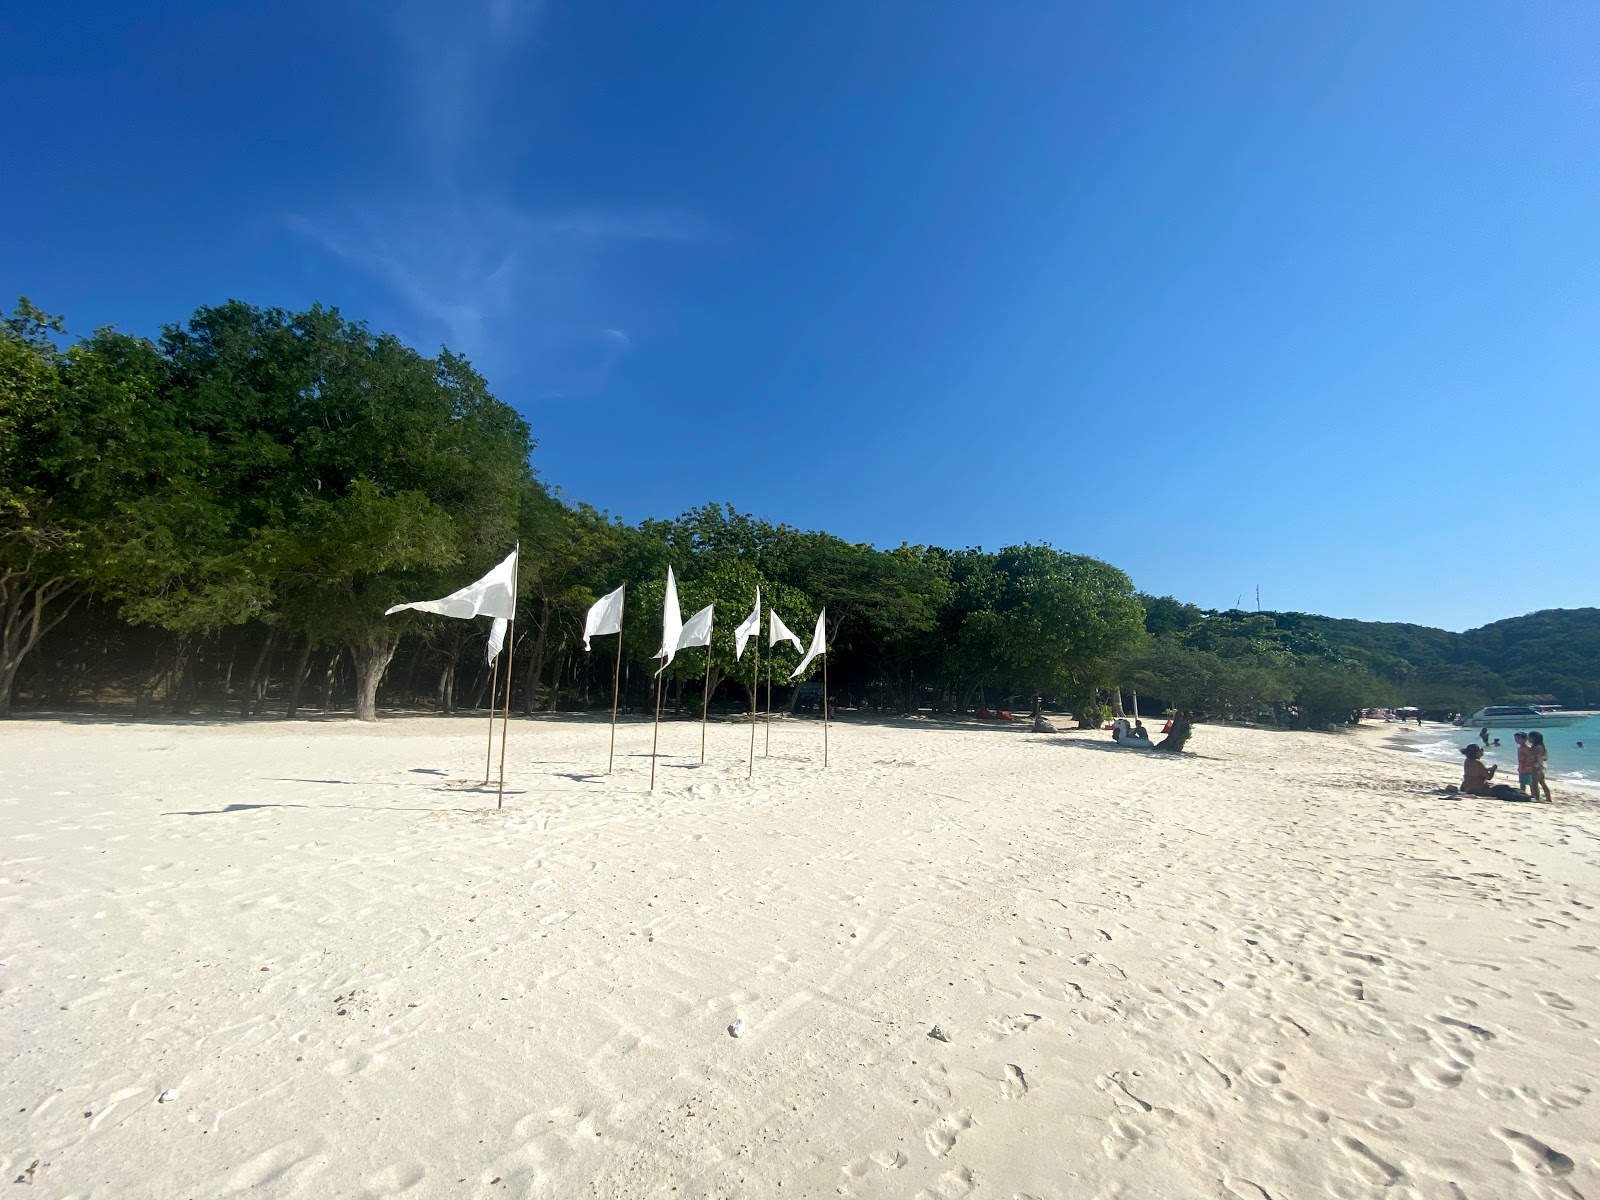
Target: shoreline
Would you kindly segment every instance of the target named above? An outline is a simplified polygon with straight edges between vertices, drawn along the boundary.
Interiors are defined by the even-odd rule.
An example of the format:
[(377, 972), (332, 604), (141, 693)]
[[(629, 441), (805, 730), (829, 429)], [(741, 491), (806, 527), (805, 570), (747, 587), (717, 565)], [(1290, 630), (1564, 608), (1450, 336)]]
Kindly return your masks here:
[[(1386, 749), (1424, 760), (1460, 775), (1459, 737), (1472, 732), (1452, 724), (1432, 723), (1421, 726), (1365, 720), (1358, 726), (1371, 738), (1381, 738)], [(1585, 793), (1595, 793), (1593, 798), (1600, 799), (1600, 778), (1593, 777), (1576, 768), (1549, 772), (1551, 784), (1579, 789)], [(1491, 737), (1501, 736), (1500, 756), (1494, 759), (1501, 767), (1501, 781), (1514, 782), (1514, 757), (1509, 764), (1505, 761), (1513, 730), (1491, 731)], [(1418, 744), (1418, 738), (1432, 738), (1431, 744)], [(1504, 779), (1509, 765), (1512, 780)], [(1600, 769), (1600, 755), (1596, 755), (1596, 767)], [(1401, 733), (1407, 727), (1411, 732), (1410, 737)], [(1448, 753), (1439, 748), (1446, 745), (1451, 747)], [(1600, 714), (1585, 712), (1584, 717)], [(1450, 781), (1459, 783), (1459, 778)]]

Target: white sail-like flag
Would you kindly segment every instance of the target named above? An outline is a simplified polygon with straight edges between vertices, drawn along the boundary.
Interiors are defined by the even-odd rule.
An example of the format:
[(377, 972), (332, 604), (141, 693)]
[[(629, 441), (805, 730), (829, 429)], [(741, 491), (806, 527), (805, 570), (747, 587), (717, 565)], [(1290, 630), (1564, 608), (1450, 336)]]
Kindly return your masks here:
[(769, 647), (778, 645), (781, 641), (787, 641), (793, 644), (795, 650), (803, 652), (804, 648), (798, 636), (790, 630), (774, 610), (769, 610), (770, 619), (769, 624)]
[(385, 616), (405, 610), (415, 610), (458, 619), (468, 619), (482, 615), (511, 620), (515, 615), (518, 550), (514, 549), (509, 556), (476, 582), (440, 599), (399, 604), (386, 610)]
[(735, 630), (736, 652), (736, 661), (742, 660), (742, 654), (750, 638), (759, 636), (761, 608), (760, 590), (758, 585), (756, 592), (755, 604), (749, 615)]
[(800, 663), (790, 677), (791, 681), (797, 678), (804, 672), (814, 659), (826, 653), (825, 634), (825, 607), (819, 614), (811, 645), (806, 651)]
[(669, 564), (667, 572), (663, 616), (663, 635), (661, 648), (654, 657), (664, 659), (662, 666), (658, 671), (657, 676), (670, 665), (679, 647), (679, 638), (683, 630), (683, 624), (673, 572)]
[(711, 644), (714, 605), (709, 605), (694, 614), (684, 624), (677, 643), (677, 649), (681, 650), (694, 647), (705, 647)]
[(496, 617), (493, 620), (487, 644), (486, 663), (493, 663), (503, 648), (508, 623), (505, 618)]
[(625, 584), (594, 603), (587, 612), (583, 639), (585, 651), (591, 650), (590, 639), (594, 636), (620, 633), (623, 619)]

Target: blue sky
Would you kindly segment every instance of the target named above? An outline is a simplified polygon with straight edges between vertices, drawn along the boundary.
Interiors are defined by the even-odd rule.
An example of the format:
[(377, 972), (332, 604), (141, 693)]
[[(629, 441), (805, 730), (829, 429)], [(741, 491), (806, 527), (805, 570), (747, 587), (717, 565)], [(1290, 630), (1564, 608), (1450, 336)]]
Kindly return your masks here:
[(0, 201), (0, 294), (26, 294), (82, 331), (107, 322), (142, 334), (225, 297), (298, 308), (320, 300), (419, 345), (464, 350), (532, 424), (545, 479), (631, 521), (714, 500), (857, 540), (972, 546), (1042, 540), (1117, 563), (1144, 589), (1222, 608), (1261, 585), (1264, 606), (1464, 627), (1537, 608), (1600, 603), (1600, 11), (1585, 3), (994, 4), (883, 0), (796, 4), (573, 1), (11, 5), (0, 17), (0, 93), (11, 115)]

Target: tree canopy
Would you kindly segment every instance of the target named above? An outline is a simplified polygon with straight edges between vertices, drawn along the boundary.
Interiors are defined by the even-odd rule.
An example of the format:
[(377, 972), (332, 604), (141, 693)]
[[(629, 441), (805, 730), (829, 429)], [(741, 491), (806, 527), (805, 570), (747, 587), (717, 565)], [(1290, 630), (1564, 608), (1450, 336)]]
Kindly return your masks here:
[[(1600, 610), (1538, 613), (1465, 633), (1292, 614), (1204, 611), (1168, 597), (1141, 596), (1115, 566), (1041, 544), (952, 550), (908, 544), (885, 550), (711, 504), (634, 526), (547, 487), (531, 466), (532, 432), (462, 357), (443, 349), (433, 358), (320, 305), (299, 313), (232, 302), (200, 309), (153, 341), (106, 328), (69, 343), (62, 322), (22, 299), (0, 325), (0, 710), (20, 691), (32, 705), (127, 699), (176, 711), (218, 702), (258, 713), (275, 690), (292, 714), (311, 680), (320, 678), (323, 708), (346, 703), (370, 719), (380, 703), (480, 704), (489, 681), (479, 653), (487, 626), (414, 613), (384, 617), (390, 603), (451, 592), (521, 544), (515, 697), (525, 711), (605, 702), (615, 652), (631, 699), (640, 701), (656, 668), (663, 572), (674, 566), (685, 614), (716, 604), (712, 647), (682, 652), (664, 677), (678, 702), (748, 704), (754, 654), (735, 660), (733, 632), (760, 592), (804, 640), (826, 609), (830, 686), (846, 702), (896, 711), (1030, 703), (1037, 696), (1090, 715), (1121, 686), (1185, 714), (1325, 725), (1366, 704), (1406, 701), (1455, 710), (1517, 696), (1600, 704)], [(583, 615), (600, 594), (627, 585), (625, 636), (582, 650)], [(764, 620), (759, 653), (787, 704), (802, 695), (785, 684), (800, 656), (789, 646), (767, 647)]]

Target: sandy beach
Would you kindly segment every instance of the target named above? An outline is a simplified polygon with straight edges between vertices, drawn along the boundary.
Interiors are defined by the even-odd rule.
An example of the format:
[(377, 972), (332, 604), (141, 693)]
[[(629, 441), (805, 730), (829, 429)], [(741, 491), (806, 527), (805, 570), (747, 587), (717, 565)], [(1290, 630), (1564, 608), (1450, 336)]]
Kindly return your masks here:
[(781, 722), (747, 782), (745, 726), (713, 723), (706, 768), (699, 768), (699, 724), (664, 723), (659, 788), (647, 792), (649, 724), (621, 727), (618, 774), (606, 778), (604, 720), (514, 721), (505, 810), (483, 791), (484, 721), (416, 716), (377, 723), (17, 721), (0, 728), (0, 1082), (0, 1167), (12, 1192), (43, 1197), (1036, 1197), (1575, 1197), (1600, 1191), (1600, 802), (1569, 791), (1550, 807), (1440, 798), (1418, 789), (1455, 779), (1445, 768), (1383, 747), (1383, 729), (1320, 736), (1201, 726), (1182, 758), (1116, 750), (1099, 734), (1046, 735), (921, 720), (835, 724), (826, 772), (816, 722)]

